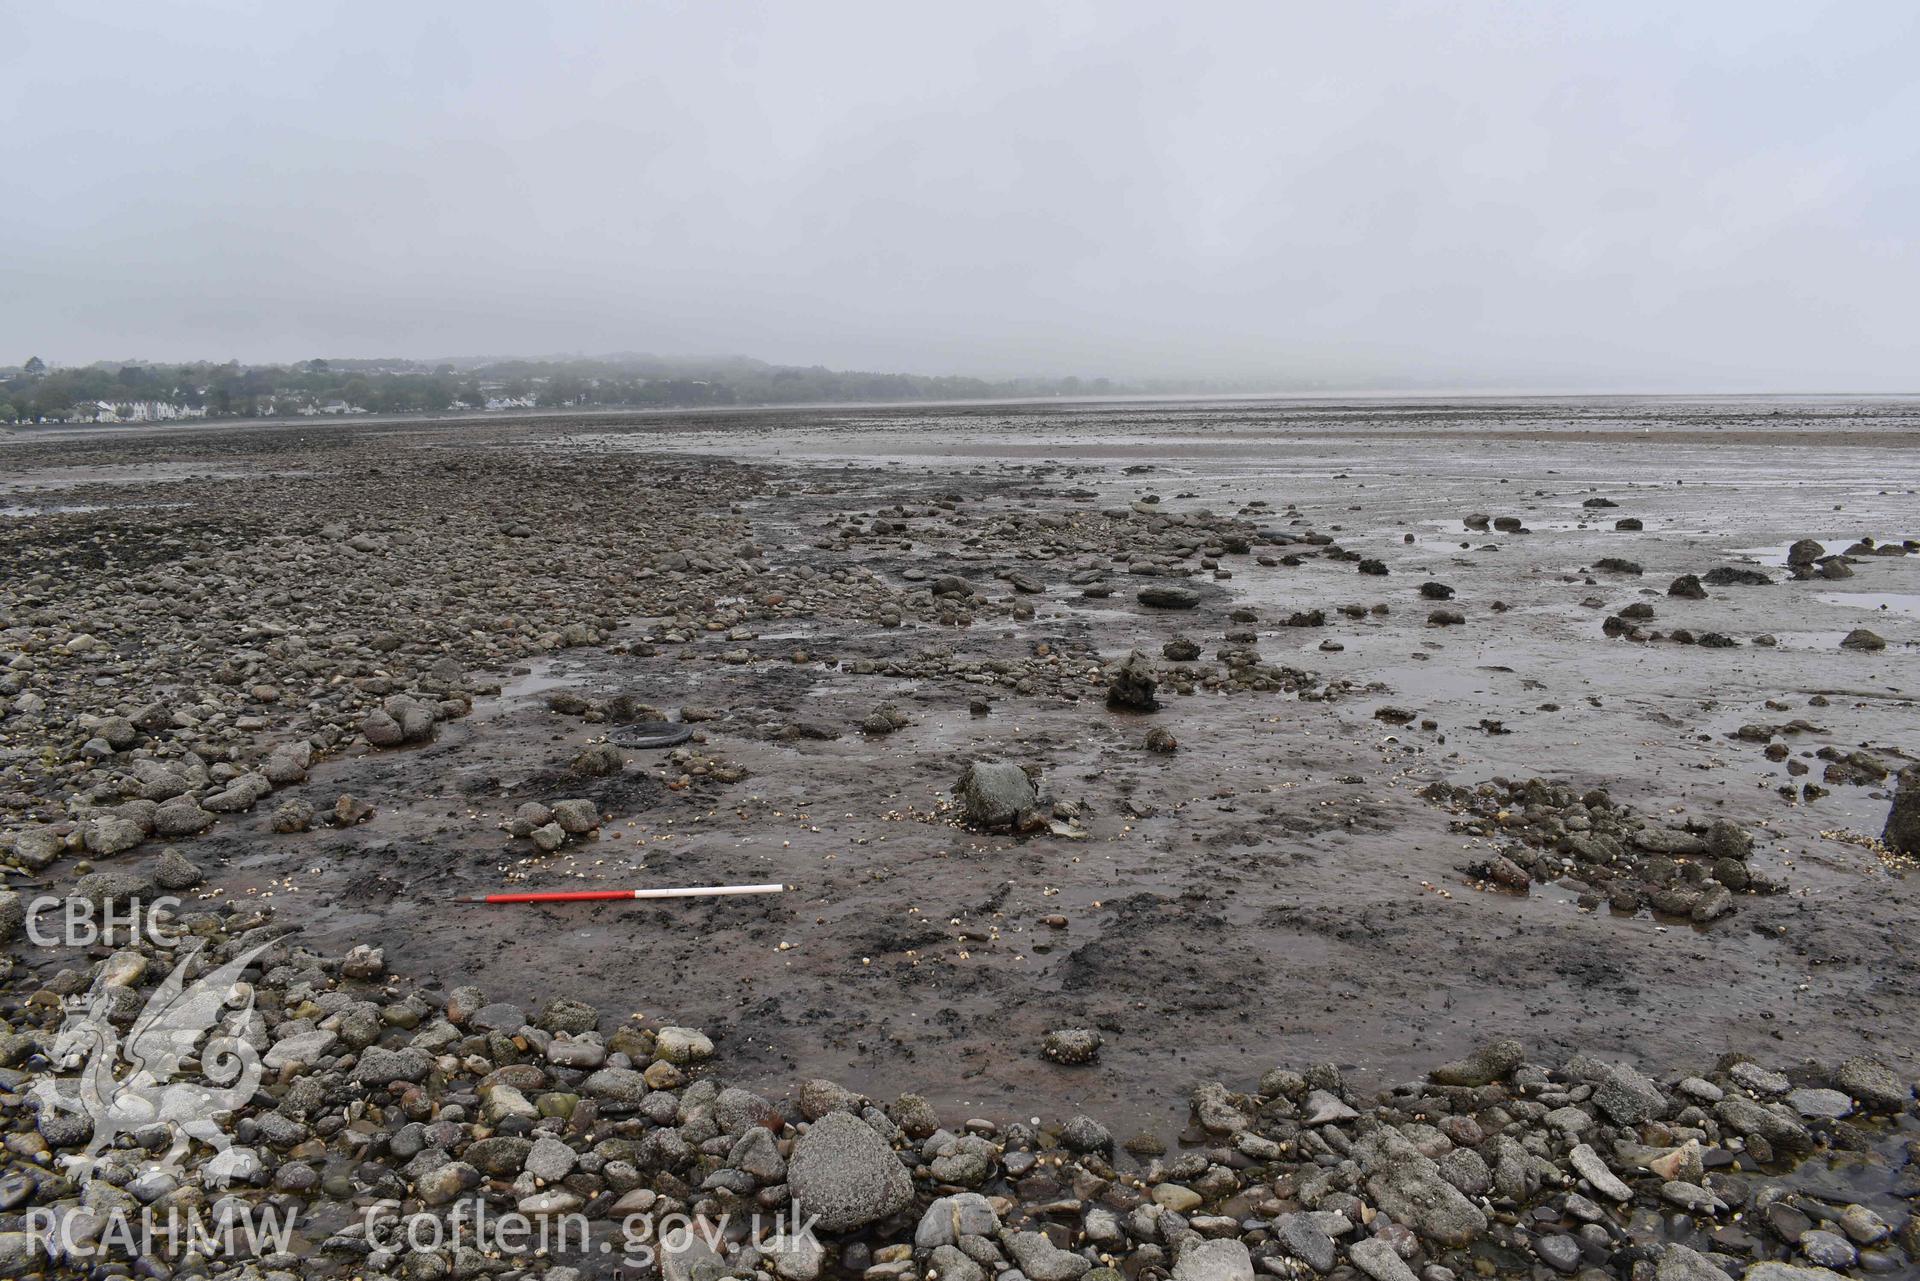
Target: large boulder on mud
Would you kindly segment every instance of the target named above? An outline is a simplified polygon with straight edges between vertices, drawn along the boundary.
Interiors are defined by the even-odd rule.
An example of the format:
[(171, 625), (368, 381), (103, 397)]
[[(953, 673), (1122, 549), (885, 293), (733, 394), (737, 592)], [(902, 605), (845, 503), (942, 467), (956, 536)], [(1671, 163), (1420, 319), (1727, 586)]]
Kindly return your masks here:
[(1096, 1060), (1104, 1039), (1098, 1030), (1086, 1028), (1062, 1028), (1048, 1031), (1043, 1038), (1041, 1052), (1046, 1059), (1065, 1065), (1084, 1065)]
[(1141, 604), (1155, 608), (1181, 610), (1193, 609), (1199, 604), (1200, 596), (1196, 590), (1178, 585), (1155, 585), (1138, 590), (1137, 598)]
[(408, 696), (401, 695), (388, 698), (383, 705), (385, 712), (399, 724), (406, 742), (425, 741), (432, 738), (437, 718), (433, 706)]
[(312, 748), (309, 742), (303, 740), (275, 746), (261, 772), (274, 786), (286, 786), (304, 781), (312, 764)]
[(974, 761), (965, 768), (956, 788), (956, 795), (963, 806), (967, 823), (977, 827), (1002, 827), (1012, 824), (1021, 813), (1033, 809), (1037, 802), (1037, 790), (1023, 768), (1010, 762)]
[(913, 1184), (902, 1161), (869, 1124), (846, 1112), (832, 1112), (814, 1122), (795, 1143), (788, 1170), (788, 1183), (802, 1213), (817, 1216), (820, 1228), (836, 1232), (862, 1227), (900, 1211), (913, 1201)]
[(1913, 1093), (1911, 1086), (1882, 1062), (1869, 1057), (1857, 1056), (1843, 1063), (1834, 1076), (1834, 1085), (1872, 1112), (1899, 1112), (1904, 1110)]
[(1809, 538), (1803, 538), (1792, 543), (1788, 549), (1787, 562), (1789, 566), (1811, 565), (1820, 560), (1825, 554), (1824, 546), (1816, 540)]
[[(1772, 1261), (1753, 1263), (1743, 1272), (1741, 1281), (1843, 1281), (1844, 1274), (1819, 1266), (1808, 1266)], [(1657, 1281), (1666, 1281), (1663, 1273)]]
[(97, 856), (106, 856), (122, 852), (140, 843), (146, 837), (146, 831), (134, 820), (120, 815), (104, 814), (90, 818), (81, 830), (86, 851)]
[(802, 1115), (812, 1122), (836, 1111), (857, 1112), (863, 1104), (862, 1096), (824, 1078), (813, 1078), (802, 1082), (798, 1092), (798, 1100)]
[(102, 870), (81, 876), (74, 884), (68, 897), (101, 906), (107, 906), (119, 903), (124, 909), (134, 901), (152, 898), (154, 891), (152, 878), (143, 873), (123, 870)]
[(1753, 840), (1751, 833), (1735, 824), (1722, 820), (1714, 820), (1704, 837), (1708, 855), (1716, 859), (1731, 859), (1743, 862), (1752, 856)]
[(195, 835), (215, 823), (216, 815), (203, 809), (189, 797), (179, 797), (158, 807), (154, 816), (154, 829), (156, 834), (164, 838), (176, 838)]
[(1349, 1257), (1359, 1269), (1374, 1281), (1414, 1281), (1415, 1274), (1387, 1240), (1375, 1237), (1356, 1242), (1349, 1249)]
[(419, 1082), (432, 1066), (432, 1059), (423, 1051), (412, 1047), (396, 1051), (373, 1045), (362, 1051), (351, 1074), (351, 1080), (363, 1085), (384, 1086), (396, 1081)]
[(1155, 697), (1157, 677), (1151, 662), (1141, 651), (1134, 649), (1110, 671), (1107, 698), (1109, 707), (1133, 710), (1149, 711), (1159, 707)]
[(1430, 1079), (1441, 1086), (1482, 1087), (1504, 1078), (1523, 1062), (1525, 1049), (1517, 1040), (1503, 1039), (1484, 1046), (1466, 1058), (1441, 1065), (1429, 1073)]
[(657, 1030), (655, 1044), (655, 1059), (681, 1066), (689, 1066), (711, 1058), (714, 1051), (713, 1043), (705, 1034), (695, 1029), (670, 1026)]
[(1162, 648), (1163, 657), (1170, 661), (1179, 662), (1189, 662), (1197, 660), (1201, 654), (1201, 647), (1192, 639), (1182, 635), (1166, 642)]
[(552, 806), (553, 821), (567, 834), (579, 835), (592, 831), (600, 826), (601, 821), (597, 805), (589, 798), (571, 798), (557, 801)]
[(662, 1232), (659, 1250), (659, 1274), (662, 1281), (713, 1281), (727, 1275), (726, 1263), (691, 1224), (680, 1223)]
[(1633, 1126), (1665, 1114), (1668, 1104), (1658, 1085), (1628, 1064), (1616, 1064), (1607, 1068), (1595, 1085), (1593, 1100), (1597, 1107), (1618, 1125)]
[(142, 759), (134, 762), (132, 768), (134, 793), (145, 799), (158, 802), (181, 795), (191, 789), (193, 781), (180, 766), (155, 760)]
[(622, 772), (625, 762), (620, 748), (609, 742), (603, 742), (588, 746), (573, 758), (570, 767), (574, 774), (587, 778), (608, 777)]
[(1256, 1275), (1247, 1245), (1231, 1237), (1198, 1242), (1189, 1246), (1180, 1254), (1172, 1273), (1174, 1281), (1252, 1281)]
[(1811, 1133), (1803, 1123), (1783, 1106), (1764, 1104), (1751, 1099), (1730, 1095), (1715, 1104), (1715, 1115), (1728, 1131), (1750, 1137), (1757, 1136), (1765, 1140), (1777, 1152), (1802, 1155), (1812, 1150), (1814, 1141)]
[(1008, 1253), (1012, 1255), (1018, 1272), (1033, 1281), (1077, 1281), (1091, 1270), (1091, 1262), (1082, 1256), (1054, 1245), (1046, 1234), (1036, 1231), (1022, 1231), (1006, 1234), (1004, 1239)]
[(1709, 586), (1750, 586), (1769, 585), (1772, 581), (1768, 575), (1760, 570), (1734, 566), (1721, 566), (1709, 571), (1702, 581)]
[(1671, 1243), (1661, 1248), (1654, 1281), (1725, 1281), (1727, 1274), (1700, 1254), (1682, 1245)]
[[(65, 838), (52, 827), (36, 825), (20, 830), (15, 836), (13, 851), (15, 859), (31, 871), (42, 870), (56, 860), (65, 850)], [(145, 830), (136, 824), (132, 824), (132, 838), (123, 849), (145, 837)]]
[(370, 744), (376, 747), (391, 747), (400, 745), (404, 740), (404, 733), (398, 722), (384, 711), (376, 709), (363, 719), (360, 727), (362, 733)]
[(249, 810), (272, 792), (272, 785), (262, 773), (245, 773), (232, 780), (224, 790), (211, 793), (204, 797), (201, 803), (206, 811), (221, 813), (237, 813)]
[(1383, 1126), (1375, 1128), (1353, 1144), (1353, 1154), (1367, 1177), (1367, 1189), (1381, 1209), (1390, 1217), (1432, 1241), (1446, 1245), (1465, 1246), (1488, 1230), (1486, 1215), (1444, 1177), (1437, 1164), (1398, 1132)]
[(387, 699), (380, 708), (368, 714), (361, 722), (361, 731), (370, 743), (377, 747), (390, 747), (408, 743), (427, 741), (433, 737), (436, 719), (432, 708), (410, 696), (398, 695)]
[(1674, 579), (1669, 586), (1667, 594), (1672, 597), (1687, 599), (1706, 599), (1706, 593), (1699, 577), (1692, 574), (1684, 574)]
[(297, 797), (288, 800), (278, 806), (270, 819), (271, 830), (277, 833), (288, 834), (307, 831), (313, 824), (316, 812), (312, 804)]
[(204, 878), (204, 872), (176, 848), (168, 847), (162, 850), (159, 861), (154, 870), (153, 877), (159, 887), (169, 890), (184, 890), (199, 884)]

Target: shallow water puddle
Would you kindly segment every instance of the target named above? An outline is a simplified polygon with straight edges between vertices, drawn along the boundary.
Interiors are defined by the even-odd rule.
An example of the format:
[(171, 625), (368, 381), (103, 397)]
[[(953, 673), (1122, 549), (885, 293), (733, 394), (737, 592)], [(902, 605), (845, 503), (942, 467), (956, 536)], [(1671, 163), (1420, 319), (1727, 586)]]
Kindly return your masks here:
[(0, 517), (23, 518), (75, 512), (89, 512), (105, 510), (105, 506), (100, 504), (50, 504), (46, 505), (0, 507)]
[(33, 503), (0, 507), (0, 517), (19, 518), (29, 518), (72, 513), (87, 513), (105, 511), (141, 511), (189, 508), (189, 503), (169, 503), (128, 504), (115, 506), (104, 504), (84, 504)]
[(1855, 609), (1868, 609), (1911, 617), (1920, 617), (1920, 593), (1846, 592), (1827, 592), (1818, 594), (1818, 599), (1824, 603)]
[(1828, 631), (1782, 631), (1774, 633), (1778, 648), (1792, 650), (1828, 650), (1844, 653), (1840, 648), (1840, 643), (1849, 633), (1843, 630)]
[(527, 673), (502, 683), (498, 699), (502, 702), (538, 696), (550, 690), (562, 687), (570, 683), (568, 679), (556, 672), (557, 660), (543, 657), (532, 662)]

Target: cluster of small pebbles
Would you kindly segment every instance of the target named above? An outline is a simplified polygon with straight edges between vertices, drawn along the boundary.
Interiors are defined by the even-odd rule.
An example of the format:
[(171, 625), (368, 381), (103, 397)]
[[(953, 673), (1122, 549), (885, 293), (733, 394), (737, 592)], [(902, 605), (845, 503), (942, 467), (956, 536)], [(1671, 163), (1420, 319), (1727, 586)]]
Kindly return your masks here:
[[(1839, 553), (1829, 554), (1819, 541), (1803, 538), (1791, 543), (1786, 557), (1789, 580), (1830, 582), (1854, 577), (1853, 563), (1864, 557), (1895, 557), (1920, 552), (1920, 541), (1880, 542), (1865, 536)], [(1696, 631), (1683, 625), (1663, 632), (1649, 624), (1657, 616), (1652, 603), (1642, 600), (1627, 605), (1609, 614), (1602, 623), (1603, 634), (1639, 642), (1665, 642), (1716, 648), (1737, 648), (1742, 641), (1718, 631)], [(1703, 575), (1688, 573), (1672, 579), (1665, 591), (1669, 598), (1688, 601), (1708, 600), (1707, 587), (1751, 587), (1772, 585), (1776, 580), (1766, 571), (1748, 566), (1717, 566)], [(1864, 652), (1884, 651), (1887, 641), (1869, 628), (1851, 628), (1838, 643), (1841, 649)], [(1602, 558), (1594, 567), (1603, 572), (1638, 575), (1644, 571), (1638, 564), (1618, 558)], [(1750, 638), (1748, 643), (1769, 648), (1779, 643), (1772, 633), (1760, 633)]]
[[(320, 756), (420, 745), (499, 684), (484, 674), (562, 649), (605, 643), (624, 619), (701, 610), (718, 595), (764, 594), (765, 568), (730, 508), (759, 484), (744, 468), (615, 457), (587, 469), (564, 457), (390, 445), (372, 476), (327, 451), (278, 450), (280, 467), (222, 480), (191, 507), (152, 506), (133, 518), (74, 512), (0, 523), (0, 786), (0, 851), (32, 871), (64, 852), (107, 858), (148, 839), (184, 839), (301, 783)], [(326, 807), (298, 797), (284, 800), (273, 821), (281, 831), (304, 831)], [(116, 486), (116, 502), (141, 496)]]
[(1502, 848), (1464, 869), (1483, 884), (1525, 892), (1537, 881), (1575, 885), (1582, 906), (1633, 914), (1644, 909), (1705, 924), (1734, 912), (1737, 894), (1779, 893), (1787, 886), (1749, 865), (1754, 841), (1750, 832), (1725, 820), (1689, 820), (1676, 825), (1654, 821), (1611, 799), (1603, 788), (1586, 791), (1538, 778), (1522, 781), (1494, 780), (1469, 787), (1437, 782), (1422, 789), (1422, 796), (1457, 813), (1454, 830), (1499, 840)]
[[(814, 1281), (822, 1275), (876, 1281), (1252, 1281), (1256, 1276), (1443, 1280), (1551, 1275), (1792, 1281), (1902, 1273), (1920, 1256), (1920, 1137), (1911, 1085), (1871, 1058), (1771, 1067), (1733, 1055), (1699, 1073), (1655, 1081), (1627, 1063), (1585, 1055), (1550, 1065), (1507, 1040), (1368, 1098), (1334, 1066), (1272, 1070), (1245, 1093), (1208, 1081), (1191, 1092), (1191, 1125), (1171, 1149), (1152, 1134), (1119, 1141), (1092, 1116), (1010, 1122), (944, 1116), (915, 1094), (880, 1102), (823, 1079), (797, 1082), (778, 1099), (726, 1082), (716, 1044), (696, 1029), (615, 1020), (580, 1002), (556, 998), (534, 1010), (389, 974), (377, 949), (318, 956), (257, 908), (181, 915), (187, 953), (142, 942), (33, 981), (10, 977), (0, 1009), (0, 1087), (9, 1170), (0, 1181), (0, 1265), (8, 1276), (284, 1278), (580, 1277), (626, 1240), (632, 1220), (684, 1216), (713, 1226), (656, 1259), (664, 1281)], [(264, 1073), (251, 1096), (226, 1100), (225, 1152), (194, 1142), (180, 1168), (156, 1167), (165, 1126), (130, 1126), (97, 1146), (87, 1114), (46, 1100), (66, 1009), (78, 997), (124, 1036), (182, 955), (187, 981), (237, 959), (250, 1001), (236, 1036)], [(47, 1254), (97, 1245), (112, 1215), (152, 1212), (295, 1215), (308, 1245), (296, 1256), (134, 1258)], [(479, 1252), (446, 1227), (480, 1201), (492, 1215), (580, 1216), (589, 1226), (585, 1257)], [(1091, 1029), (1059, 1029), (1039, 1052), (1064, 1070), (1093, 1071), (1103, 1037)], [(1856, 1200), (1843, 1191), (1871, 1168), (1887, 1192)], [(423, 1215), (444, 1235), (405, 1230)]]

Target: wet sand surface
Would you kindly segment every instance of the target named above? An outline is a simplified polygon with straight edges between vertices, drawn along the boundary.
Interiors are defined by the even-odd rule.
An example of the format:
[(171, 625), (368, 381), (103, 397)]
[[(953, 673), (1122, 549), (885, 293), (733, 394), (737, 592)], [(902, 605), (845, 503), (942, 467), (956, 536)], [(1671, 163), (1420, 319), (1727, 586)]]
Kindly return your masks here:
[[(1895, 770), (1920, 756), (1920, 558), (1859, 555), (1845, 581), (1786, 582), (1787, 545), (1920, 536), (1920, 406), (1911, 401), (1504, 400), (786, 411), (619, 420), (246, 427), (8, 442), (0, 448), (0, 501), (13, 521), (82, 521), (175, 503), (272, 517), (265, 486), (380, 467), (383, 453), (537, 456), (587, 470), (612, 457), (745, 469), (751, 481), (726, 513), (764, 554), (768, 580), (866, 570), (899, 588), (955, 573), (996, 599), (1016, 595), (995, 571), (1030, 573), (1045, 589), (960, 626), (833, 614), (696, 627), (686, 644), (661, 640), (672, 619), (626, 618), (611, 638), (490, 674), (499, 687), (425, 746), (327, 757), (298, 792), (323, 809), (347, 791), (377, 807), (363, 826), (274, 835), (267, 804), (185, 844), (224, 895), (268, 897), (321, 947), (381, 944), (391, 970), (518, 1000), (560, 995), (709, 1031), (737, 1080), (771, 1089), (815, 1075), (882, 1095), (917, 1089), (950, 1115), (1099, 1115), (1117, 1130), (1178, 1134), (1192, 1084), (1332, 1059), (1361, 1080), (1394, 1081), (1502, 1035), (1542, 1052), (1600, 1048), (1656, 1071), (1745, 1050), (1771, 1061), (1872, 1051), (1910, 1076), (1920, 998), (1912, 881), (1861, 841), (1884, 824), (1892, 778), (1799, 792), (1823, 777), (1818, 748), (1870, 752)], [(1598, 786), (1647, 815), (1729, 820), (1755, 830), (1754, 868), (1789, 885), (1710, 924), (1581, 906), (1576, 884), (1488, 891), (1464, 870), (1490, 849), (1416, 789), (1498, 777)], [(1144, 608), (1125, 555), (1076, 537), (1092, 514), (1153, 498), (1159, 511), (1232, 513), (1277, 532), (1323, 534), (1389, 572), (1311, 553), (1291, 567), (1226, 554), (1193, 611)], [(1110, 711), (1088, 667), (1189, 635), (1208, 657), (1246, 626), (1265, 662), (1311, 671), (1338, 696), (1243, 690), (1167, 694), (1153, 714)], [(693, 747), (746, 768), (742, 781), (672, 787), (684, 771), (664, 750), (633, 750), (617, 779), (571, 780), (566, 763), (611, 727), (549, 710), (553, 691), (712, 711)], [(961, 766), (983, 756), (1043, 766), (1049, 795), (1081, 806), (1084, 838), (968, 831), (949, 802)], [(780, 898), (647, 905), (465, 906), (451, 899), (492, 889), (763, 882), (791, 885)], [(614, 816), (598, 837), (540, 856), (499, 828), (520, 802), (578, 795)], [(1644, 599), (1658, 629), (1724, 633), (1734, 649), (1606, 637), (1602, 619)], [(1044, 1031), (1097, 1026), (1107, 1041), (1095, 1068), (1058, 1067), (1037, 1054)], [(1765, 569), (1772, 583), (1670, 599), (1669, 580), (1724, 565)], [(1062, 673), (1023, 693), (970, 668), (1038, 657)], [(1446, 582), (1465, 623), (1434, 627), (1419, 584)], [(1801, 720), (1779, 761), (1736, 730)], [(1110, 597), (1067, 582), (1078, 554), (1108, 563)], [(887, 736), (863, 734), (860, 721), (888, 701), (910, 722)], [(1466, 529), (1468, 513), (1520, 517), (1528, 533)], [(1885, 637), (1879, 653), (1838, 647), (1860, 625)], [(1179, 738), (1171, 756), (1141, 748), (1154, 726)], [(1282, 627), (1289, 614), (1319, 609), (1324, 627)], [(1638, 562), (1639, 574), (1597, 571), (1605, 556)]]

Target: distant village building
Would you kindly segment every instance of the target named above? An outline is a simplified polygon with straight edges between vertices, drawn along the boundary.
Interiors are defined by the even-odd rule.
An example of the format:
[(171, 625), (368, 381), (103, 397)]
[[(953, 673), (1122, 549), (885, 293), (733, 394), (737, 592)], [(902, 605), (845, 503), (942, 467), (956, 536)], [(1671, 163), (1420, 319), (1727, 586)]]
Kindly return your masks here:
[(130, 402), (85, 401), (76, 403), (68, 413), (66, 421), (113, 423), (127, 423), (207, 418), (207, 408), (179, 406), (163, 401), (146, 400)]

